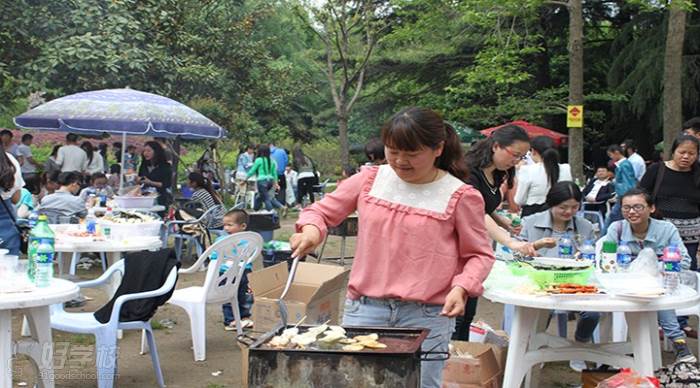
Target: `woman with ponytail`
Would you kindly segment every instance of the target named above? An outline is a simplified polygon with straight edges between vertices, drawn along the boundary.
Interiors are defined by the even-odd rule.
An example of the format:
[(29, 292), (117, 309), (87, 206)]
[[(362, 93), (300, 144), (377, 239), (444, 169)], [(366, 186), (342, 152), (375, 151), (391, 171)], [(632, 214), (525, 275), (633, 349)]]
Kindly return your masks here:
[[(188, 175), (188, 186), (194, 191), (190, 200), (200, 202), (203, 206), (203, 210), (206, 211), (218, 205), (222, 205), (223, 203), (221, 196), (213, 188), (210, 181), (200, 173), (194, 172)], [(221, 228), (223, 225), (224, 208), (220, 206), (218, 211), (215, 211), (212, 215), (212, 220), (209, 226), (210, 228), (217, 229)]]
[(572, 181), (570, 166), (567, 164), (559, 164), (559, 154), (555, 147), (553, 140), (545, 136), (537, 136), (531, 142), (531, 147), (532, 158), (535, 163), (521, 167), (518, 172), (517, 179), (518, 183), (515, 198), (516, 203), (522, 206), (522, 218), (545, 210), (547, 206), (545, 202), (547, 194), (550, 188), (560, 181)]
[(11, 154), (6, 152), (1, 143), (0, 145), (0, 201), (3, 201), (0, 205), (0, 248), (9, 250), (9, 254), (14, 255), (18, 255), (20, 250), (20, 234), (16, 224), (16, 219), (15, 204), (18, 203), (21, 195), (21, 190), (24, 184), (19, 163)]
[[(445, 123), (439, 114), (425, 108), (411, 107), (398, 112), (380, 130), (388, 164), (367, 167), (347, 179), (332, 193), (302, 211), (296, 225), (296, 233), (290, 239), (294, 256), (299, 257), (309, 253), (323, 242), (330, 226), (337, 225), (356, 210), (359, 214), (357, 246), (344, 309), (343, 324), (361, 326), (423, 327), (430, 329), (430, 334), (422, 345), (423, 350), (447, 352), (455, 317), (463, 314), (465, 299), (469, 296), (478, 297), (483, 291), (482, 284), (492, 267), (494, 259), (484, 224), (484, 203), (480, 194), (464, 182), (467, 172), (459, 139), (454, 129)], [(422, 387), (440, 387), (444, 360), (423, 361), (421, 371)]]

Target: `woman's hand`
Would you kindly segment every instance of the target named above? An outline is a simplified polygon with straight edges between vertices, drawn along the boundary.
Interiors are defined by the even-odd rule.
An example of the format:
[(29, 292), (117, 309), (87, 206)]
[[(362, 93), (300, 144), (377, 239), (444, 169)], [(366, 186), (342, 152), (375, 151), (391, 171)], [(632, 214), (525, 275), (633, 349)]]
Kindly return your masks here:
[(548, 248), (554, 248), (557, 244), (557, 238), (547, 237), (538, 240), (533, 243), (533, 245), (535, 249)]
[(448, 294), (445, 299), (445, 303), (442, 311), (440, 315), (450, 317), (454, 317), (462, 315), (464, 313), (465, 303), (467, 293), (465, 289), (459, 286), (455, 286)]
[(537, 256), (537, 249), (535, 248), (533, 243), (526, 242), (522, 241), (517, 241), (512, 243), (509, 247), (510, 249), (519, 253), (524, 256)]
[(289, 239), (292, 251), (292, 257), (303, 257), (315, 249), (321, 242), (321, 234), (319, 229), (312, 225), (306, 225), (302, 227), (302, 232), (293, 234)]

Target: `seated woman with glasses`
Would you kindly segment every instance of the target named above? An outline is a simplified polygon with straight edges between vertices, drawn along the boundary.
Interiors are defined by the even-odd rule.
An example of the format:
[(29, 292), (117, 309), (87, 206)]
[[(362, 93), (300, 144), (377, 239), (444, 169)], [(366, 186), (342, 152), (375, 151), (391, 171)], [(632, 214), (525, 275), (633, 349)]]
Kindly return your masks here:
[[(628, 244), (634, 260), (640, 251), (645, 248), (651, 248), (660, 257), (663, 253), (663, 248), (675, 244), (682, 256), (681, 268), (687, 271), (690, 267), (690, 257), (675, 226), (671, 222), (650, 218), (655, 209), (651, 196), (644, 190), (636, 188), (628, 191), (621, 198), (621, 208), (623, 220), (612, 223), (608, 229), (604, 241), (624, 242)], [(658, 321), (663, 330), (665, 336), (672, 341), (676, 356), (676, 361), (695, 362), (695, 357), (687, 345), (685, 335), (679, 324), (674, 310), (658, 311)]]
[[(576, 216), (581, 204), (582, 194), (577, 185), (570, 181), (561, 181), (553, 184), (546, 196), (544, 205), (546, 210), (527, 216), (522, 219), (523, 228), (520, 234), (520, 239), (531, 242), (539, 255), (549, 257), (556, 257), (560, 256), (559, 247), (559, 240), (567, 236), (572, 242), (572, 254), (576, 252), (581, 244), (587, 240), (594, 240), (593, 225), (585, 218)], [(594, 331), (600, 319), (599, 312), (580, 312), (575, 333), (575, 341), (585, 343), (590, 342)], [(571, 368), (579, 372), (586, 368), (585, 362), (578, 360), (570, 361)]]

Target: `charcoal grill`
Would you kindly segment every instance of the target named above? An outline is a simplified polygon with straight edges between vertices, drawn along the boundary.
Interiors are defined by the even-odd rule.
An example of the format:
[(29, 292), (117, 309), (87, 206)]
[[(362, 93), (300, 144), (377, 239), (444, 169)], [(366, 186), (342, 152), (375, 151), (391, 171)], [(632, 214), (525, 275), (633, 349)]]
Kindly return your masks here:
[[(365, 349), (361, 351), (344, 351), (339, 347), (335, 349), (322, 349), (311, 346), (304, 349), (280, 349), (269, 347), (266, 343), (256, 344), (240, 336), (239, 340), (248, 346), (248, 382), (251, 387), (419, 387), (421, 360), (428, 358), (445, 360), (447, 354), (439, 352), (422, 352), (421, 347), (430, 330), (417, 328), (353, 327), (345, 327), (348, 337), (377, 333), (380, 341), (388, 346), (384, 349)], [(303, 332), (311, 326), (299, 328)]]

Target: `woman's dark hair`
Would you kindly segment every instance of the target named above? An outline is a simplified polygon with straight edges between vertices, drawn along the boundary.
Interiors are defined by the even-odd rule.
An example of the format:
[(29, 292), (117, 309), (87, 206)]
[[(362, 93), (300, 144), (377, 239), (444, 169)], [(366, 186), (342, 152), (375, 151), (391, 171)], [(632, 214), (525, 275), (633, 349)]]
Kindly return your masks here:
[[(697, 154), (700, 154), (700, 142), (695, 136), (682, 134), (674, 139), (671, 149), (671, 156), (681, 144), (688, 142), (691, 143), (695, 146)], [(697, 167), (697, 161), (691, 167), (693, 174), (693, 182), (696, 187), (700, 187), (700, 168)]]
[[(490, 166), (493, 162), (493, 146), (497, 144), (501, 147), (509, 146), (518, 140), (529, 144), (530, 140), (526, 131), (520, 126), (510, 124), (502, 127), (496, 130), (487, 138), (474, 143), (466, 153), (466, 162), (469, 169), (482, 169)], [(509, 189), (513, 187), (513, 181), (515, 173), (515, 166), (506, 171), (502, 171), (495, 169), (493, 173), (497, 185), (501, 184), (506, 177)]]
[(558, 182), (560, 169), (559, 166), (560, 159), (559, 152), (556, 150), (554, 141), (550, 138), (546, 136), (538, 136), (533, 138), (530, 144), (532, 149), (538, 153), (542, 157), (545, 170), (550, 187), (551, 187)]
[(546, 197), (546, 203), (549, 208), (554, 207), (570, 199), (574, 199), (580, 203), (582, 199), (582, 194), (578, 186), (574, 182), (568, 181), (562, 181), (554, 184), (550, 189)]
[(380, 138), (370, 138), (365, 145), (364, 150), (366, 156), (369, 161), (374, 163), (386, 160), (385, 153), (384, 144)]
[(35, 195), (39, 195), (41, 191), (42, 179), (41, 175), (36, 174), (32, 174), (25, 178), (24, 179), (25, 183), (25, 187), (30, 193)]
[(465, 181), (468, 176), (468, 170), (465, 164), (460, 140), (455, 130), (443, 120), (439, 114), (429, 109), (418, 107), (411, 107), (398, 112), (381, 127), (381, 139), (384, 144), (392, 148), (407, 151), (415, 151), (423, 147), (434, 149), (438, 148), (442, 142), (443, 148), (442, 154), (435, 161), (435, 166), (448, 172), (459, 179)]
[(115, 163), (110, 166), (110, 174), (120, 174), (121, 172), (121, 167), (119, 164)]
[(222, 199), (220, 196), (213, 188), (210, 181), (200, 173), (196, 172), (193, 172), (188, 175), (188, 180), (195, 183), (197, 186), (197, 188), (202, 188), (206, 190), (217, 204), (222, 204)]
[(353, 175), (357, 172), (357, 169), (352, 166), (348, 165), (344, 165), (342, 168), (342, 170), (346, 177), (349, 177)]
[(60, 149), (62, 145), (60, 144), (56, 144), (52, 149), (50, 156), (55, 157), (57, 157), (58, 150)]
[[(151, 165), (152, 166), (156, 166), (167, 163), (165, 152), (161, 144), (155, 141), (148, 141), (143, 145), (150, 147), (154, 151), (154, 155), (150, 162)], [(148, 163), (148, 161), (144, 159), (142, 163)]]
[(4, 191), (8, 191), (13, 188), (15, 181), (15, 174), (16, 172), (15, 167), (6, 153), (3, 146), (0, 143), (0, 186)]
[(638, 195), (643, 197), (648, 206), (652, 206), (653, 205), (653, 201), (651, 196), (646, 190), (639, 188), (633, 188), (629, 190), (626, 193), (620, 197), (620, 204), (622, 204), (625, 198), (633, 196), (638, 196)]
[(58, 175), (57, 179), (57, 183), (62, 186), (66, 186), (71, 184), (74, 183), (80, 183), (81, 181), (82, 176), (78, 172), (72, 171), (68, 171), (70, 172), (62, 172)]
[(92, 163), (92, 162), (94, 155), (94, 149), (92, 145), (89, 141), (84, 141), (81, 145), (80, 147), (86, 152), (88, 159), (88, 163)]
[(263, 164), (267, 164), (268, 170), (268, 171), (272, 171), (272, 162), (270, 158), (270, 149), (269, 145), (265, 144), (259, 144), (257, 150), (256, 157), (263, 158)]

